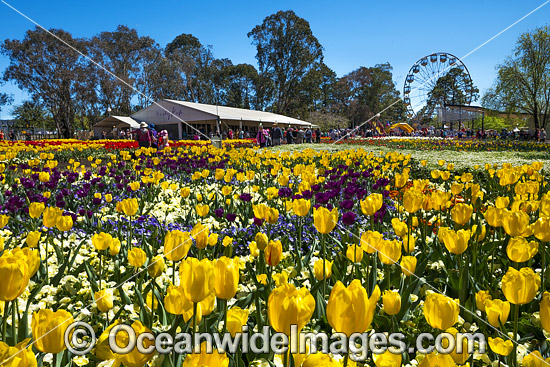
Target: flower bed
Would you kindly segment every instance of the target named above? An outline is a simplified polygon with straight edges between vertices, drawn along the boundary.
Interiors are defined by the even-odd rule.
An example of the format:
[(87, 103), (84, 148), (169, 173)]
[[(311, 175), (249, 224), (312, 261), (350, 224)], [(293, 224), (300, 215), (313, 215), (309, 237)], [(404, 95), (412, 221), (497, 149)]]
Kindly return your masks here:
[[(482, 332), (491, 347), (481, 353), (424, 354), (415, 349), (394, 355), (388, 353), (356, 363), (375, 366), (476, 364), (484, 366), (504, 361), (507, 365), (536, 363), (548, 353), (547, 337), (550, 330), (550, 294), (548, 290), (547, 258), (550, 235), (550, 195), (541, 164), (486, 166), (460, 172), (442, 160), (437, 170), (427, 170), (427, 165), (397, 152), (381, 155), (363, 150), (280, 152), (246, 149), (217, 149), (208, 144), (180, 142), (163, 151), (117, 146), (113, 151), (108, 142), (2, 145), (0, 208), (0, 273), (5, 281), (0, 287), (1, 333), (0, 360), (28, 365), (94, 365), (223, 366), (266, 365), (267, 361), (296, 366), (354, 364), (360, 353), (342, 351), (331, 355), (222, 352), (210, 355), (142, 353), (134, 348), (130, 354), (116, 354), (109, 348), (107, 336), (112, 325), (126, 322), (138, 334), (150, 330), (157, 333), (238, 331), (245, 324), (252, 332), (267, 324), (272, 332), (289, 333), (291, 323), (308, 333), (403, 333), (405, 344), (414, 346), (414, 337), (422, 333)], [(98, 337), (96, 348), (79, 357), (67, 351), (62, 337), (73, 320), (89, 323)], [(70, 155), (89, 154), (84, 164)]]

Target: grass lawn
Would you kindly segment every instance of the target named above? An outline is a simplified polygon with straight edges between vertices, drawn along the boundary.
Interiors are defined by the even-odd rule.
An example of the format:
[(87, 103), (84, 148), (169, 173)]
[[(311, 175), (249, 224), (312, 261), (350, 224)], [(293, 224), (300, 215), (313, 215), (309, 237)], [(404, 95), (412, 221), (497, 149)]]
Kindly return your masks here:
[[(493, 151), (489, 152), (461, 152), (449, 150), (439, 151), (421, 151), (406, 149), (399, 149), (398, 151), (404, 154), (411, 154), (413, 158), (420, 160), (424, 159), (428, 161), (428, 166), (436, 169), (438, 160), (442, 159), (450, 163), (454, 163), (456, 169), (465, 168), (470, 168), (477, 164), (482, 166), (486, 163), (497, 164), (500, 166), (504, 163), (511, 163), (515, 165), (529, 164), (535, 161), (539, 161), (543, 162), (545, 171), (550, 171), (550, 152), (523, 152), (503, 151), (497, 152)], [(329, 152), (348, 149), (362, 149), (378, 153), (383, 151), (384, 153), (397, 150), (385, 147), (364, 145), (342, 144), (302, 144), (300, 145), (285, 145), (269, 148), (270, 149), (280, 151), (294, 151), (309, 148), (317, 150), (325, 150)]]

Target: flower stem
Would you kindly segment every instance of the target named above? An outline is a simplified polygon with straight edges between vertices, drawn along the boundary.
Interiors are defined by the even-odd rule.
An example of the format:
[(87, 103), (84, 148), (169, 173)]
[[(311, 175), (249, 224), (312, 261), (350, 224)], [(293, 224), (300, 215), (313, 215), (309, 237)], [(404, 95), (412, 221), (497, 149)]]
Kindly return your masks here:
[(325, 298), (326, 292), (326, 280), (327, 282), (326, 275), (326, 249), (325, 240), (325, 236), (323, 233), (322, 238), (322, 248), (323, 268), (323, 280), (322, 295), (323, 303)]
[(13, 341), (13, 345), (16, 345), (18, 341), (17, 332), (18, 332), (16, 320), (17, 299), (15, 299), (11, 302), (12, 312), (12, 331)]
[(519, 315), (519, 311), (520, 305), (515, 303), (514, 308), (514, 329), (513, 336), (514, 340), (512, 356), (513, 359), (510, 361), (512, 366), (517, 366), (517, 346), (518, 342), (517, 337), (518, 333)]
[(6, 342), (6, 338), (7, 318), (8, 305), (9, 301), (6, 301), (4, 305), (4, 309), (2, 317), (2, 341), (5, 342)]
[(197, 302), (193, 302), (193, 322), (192, 335), (193, 349), (195, 346), (195, 335), (197, 316), (197, 308), (198, 304)]

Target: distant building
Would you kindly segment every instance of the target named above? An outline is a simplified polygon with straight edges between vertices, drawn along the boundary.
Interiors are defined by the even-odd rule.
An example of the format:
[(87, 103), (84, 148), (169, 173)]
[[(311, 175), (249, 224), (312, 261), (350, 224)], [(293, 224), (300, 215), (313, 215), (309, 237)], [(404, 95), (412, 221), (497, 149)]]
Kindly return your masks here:
[(131, 129), (139, 128), (139, 123), (144, 122), (150, 125), (155, 125), (156, 130), (167, 130), (170, 140), (190, 139), (199, 132), (209, 137), (211, 132), (216, 132), (217, 120), (219, 123), (221, 132), (227, 132), (230, 128), (236, 133), (240, 128), (245, 131), (256, 132), (260, 124), (264, 127), (271, 127), (276, 123), (280, 126), (285, 128), (289, 126), (300, 127), (312, 127), (311, 123), (297, 119), (269, 112), (249, 110), (238, 108), (164, 99), (127, 117), (119, 116), (110, 116), (94, 125), (94, 137), (101, 137), (103, 131), (107, 131), (108, 137), (112, 136), (114, 126), (118, 130), (126, 128)]

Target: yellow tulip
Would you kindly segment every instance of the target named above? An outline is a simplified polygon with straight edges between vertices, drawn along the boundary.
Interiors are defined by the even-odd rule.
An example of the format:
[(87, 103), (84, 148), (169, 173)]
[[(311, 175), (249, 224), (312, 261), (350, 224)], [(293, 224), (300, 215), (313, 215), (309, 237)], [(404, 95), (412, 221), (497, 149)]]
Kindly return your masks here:
[(315, 300), (307, 288), (296, 289), (293, 284), (287, 283), (274, 289), (270, 294), (268, 300), (267, 312), (270, 324), (277, 331), (289, 335), (291, 331), (291, 325), (296, 325), (299, 333), (309, 321), (315, 309)]
[[(197, 222), (191, 231), (191, 236), (195, 239), (195, 243), (198, 249), (202, 249), (206, 248), (209, 243), (210, 238), (209, 237), (209, 230), (210, 232), (209, 226), (205, 225), (201, 224), (203, 223)], [(217, 242), (217, 234), (216, 237), (216, 241), (214, 242)]]
[(339, 281), (337, 281), (330, 294), (327, 306), (326, 313), (329, 323), (335, 331), (343, 333), (348, 337), (354, 333), (362, 333), (368, 330), (371, 324), (373, 318), (377, 303), (380, 297), (380, 290), (377, 285), (369, 299), (366, 290), (358, 279), (354, 279), (347, 288)]
[(74, 319), (70, 313), (64, 310), (60, 309), (55, 312), (49, 309), (41, 309), (32, 314), (31, 326), (33, 338), (35, 341), (34, 346), (40, 351), (46, 353), (51, 353), (56, 354), (66, 349), (66, 346), (64, 342), (64, 336), (67, 329), (70, 325), (74, 323)]
[(112, 236), (109, 234), (102, 232), (98, 234), (97, 233), (92, 236), (92, 244), (96, 250), (101, 251), (105, 250), (110, 247), (113, 240)]
[(30, 344), (30, 337), (17, 344), (14, 348), (5, 343), (0, 340), (0, 362), (2, 367), (37, 367), (37, 362), (36, 357), (32, 350), (32, 346), (25, 347)]
[(183, 367), (200, 367), (211, 366), (228, 367), (229, 363), (229, 359), (225, 353), (221, 352), (220, 353), (217, 349), (213, 349), (212, 353), (207, 353), (207, 343), (203, 342), (200, 347), (200, 354), (194, 354), (192, 353), (187, 355), (183, 363)]
[(196, 211), (198, 216), (202, 217), (206, 217), (208, 215), (209, 211), (209, 205), (205, 204), (204, 205), (198, 204), (195, 207)]
[(507, 234), (513, 237), (522, 236), (526, 231), (528, 227), (529, 223), (529, 217), (526, 213), (521, 211), (515, 212), (507, 211), (504, 216), (502, 220), (504, 229)]
[(292, 205), (292, 209), (295, 214), (302, 217), (306, 216), (309, 212), (311, 205), (311, 201), (302, 198), (300, 199), (293, 200)]
[(244, 310), (240, 308), (235, 306), (228, 310), (227, 315), (227, 324), (226, 328), (233, 338), (237, 333), (241, 333), (243, 326), (245, 326), (248, 320), (249, 310), (247, 309)]
[(486, 220), (489, 225), (496, 228), (498, 227), (502, 227), (503, 225), (503, 218), (506, 211), (506, 209), (502, 209), (494, 207), (488, 207), (484, 215)]
[(495, 338), (489, 337), (488, 339), (488, 343), (491, 350), (495, 353), (499, 355), (506, 356), (510, 354), (513, 349), (513, 345), (512, 341), (508, 338), (505, 342), (502, 338), (499, 337)]
[(456, 196), (457, 195), (461, 193), (464, 187), (464, 184), (462, 184), (454, 182), (454, 183), (451, 184), (451, 193)]
[[(119, 366), (121, 363), (126, 367), (141, 367), (145, 365), (154, 357), (154, 353), (142, 354), (136, 346), (130, 353), (124, 354), (117, 354), (113, 365)], [(134, 331), (136, 339), (139, 340), (140, 335), (146, 333), (151, 334), (151, 330), (146, 327), (139, 321), (134, 321), (131, 325), (131, 327)], [(129, 339), (129, 334), (124, 331), (119, 331), (116, 335), (116, 343), (121, 346), (126, 346), (131, 342)], [(154, 340), (150, 340), (147, 338), (142, 339), (141, 349), (146, 349), (154, 346)]]
[(180, 189), (180, 195), (183, 199), (184, 198), (190, 197), (189, 196), (191, 192), (190, 188), (186, 187), (184, 187)]
[(58, 219), (62, 214), (63, 211), (61, 209), (54, 207), (49, 207), (44, 210), (43, 215), (43, 225), (48, 228), (52, 228), (53, 227), (57, 224), (58, 220)]
[(536, 238), (543, 242), (550, 242), (550, 218), (548, 217), (540, 217), (533, 225), (533, 231)]
[(347, 247), (346, 253), (346, 257), (352, 262), (355, 263), (359, 263), (362, 261), (364, 252), (362, 248), (361, 247), (354, 244), (352, 244)]
[(50, 178), (50, 174), (47, 172), (40, 172), (39, 175), (39, 181), (43, 183), (45, 183), (49, 182)]
[(504, 325), (508, 318), (510, 311), (510, 303), (506, 301), (502, 301), (497, 299), (495, 300), (487, 299), (485, 302), (485, 311), (487, 314), (487, 319), (491, 325), (497, 328), (500, 326), (499, 321)]
[(56, 224), (57, 229), (63, 232), (69, 231), (73, 226), (73, 221), (71, 216), (67, 215), (66, 216), (62, 216), (58, 217), (58, 220)]
[(253, 212), (255, 217), (259, 219), (265, 219), (266, 215), (266, 211), (267, 212), (269, 208), (264, 204), (259, 204), (257, 205), (253, 205)]
[(0, 283), (0, 301), (11, 301), (19, 297), (27, 287), (31, 276), (29, 269), (28, 261), (25, 256), (18, 256), (18, 254), (6, 249), (0, 258), (0, 279), (2, 280)]
[(400, 242), (396, 240), (384, 240), (379, 243), (378, 256), (380, 260), (383, 264), (390, 265), (394, 264), (398, 262), (402, 254), (401, 247), (402, 246)]
[[(331, 277), (332, 273), (332, 268), (333, 262), (327, 260), (323, 261), (323, 259), (319, 259), (315, 261), (314, 266), (314, 275), (317, 280), (320, 281), (324, 279), (325, 275), (327, 279)], [(324, 274), (323, 271), (323, 264), (324, 262), (324, 270)]]
[(41, 236), (41, 232), (36, 231), (32, 231), (27, 234), (25, 242), (30, 248), (33, 248), (37, 246), (39, 242)]
[(214, 276), (215, 278), (214, 289), (216, 297), (226, 300), (233, 298), (236, 294), (239, 283), (239, 257), (234, 257), (233, 259), (223, 256), (222, 257), (214, 261)]
[(412, 236), (407, 236), (403, 237), (403, 247), (406, 252), (409, 253), (413, 252), (415, 248), (416, 239), (417, 238), (411, 235)]
[(382, 194), (377, 193), (373, 193), (366, 197), (364, 200), (360, 201), (361, 211), (362, 209), (363, 214), (367, 216), (371, 216), (375, 214), (382, 207), (383, 203), (383, 198)]
[(257, 276), (256, 274), (256, 279), (258, 282), (259, 283), (263, 285), (267, 285), (267, 274), (258, 274)]
[[(486, 235), (486, 226), (482, 225), (478, 231), (478, 225), (472, 225), (471, 229), (470, 233), (471, 232), (472, 239), (477, 242), (481, 242), (485, 239)], [(478, 233), (479, 230), (479, 235)]]
[(142, 249), (135, 247), (129, 251), (128, 254), (128, 263), (134, 267), (137, 268), (143, 266), (147, 258), (146, 254)]
[(119, 202), (120, 206), (120, 211), (121, 211), (126, 215), (131, 217), (132, 216), (136, 215), (137, 212), (139, 208), (138, 202), (136, 198), (128, 198)]
[(412, 214), (418, 211), (421, 207), (424, 201), (424, 195), (420, 191), (413, 189), (409, 189), (411, 190), (406, 191), (403, 197), (403, 207), (408, 213)]
[(401, 221), (397, 218), (392, 218), (391, 223), (395, 233), (398, 237), (402, 238), (406, 237), (408, 233), (408, 229), (407, 224)]
[[(307, 355), (303, 361), (300, 367), (341, 367), (342, 365), (337, 361), (327, 354), (322, 353), (318, 353), (312, 354)], [(293, 356), (296, 362), (296, 355)], [(297, 363), (296, 366), (300, 366)]]
[(417, 262), (417, 258), (413, 256), (403, 256), (401, 259), (400, 264), (402, 271), (402, 273), (406, 276), (411, 276), (414, 274), (416, 267)]
[(444, 244), (448, 251), (454, 254), (458, 255), (463, 253), (468, 247), (468, 243), (470, 239), (470, 231), (468, 230), (461, 229), (457, 231), (452, 230), (448, 230), (444, 231), (442, 236)]
[(34, 202), (29, 205), (29, 215), (33, 218), (39, 218), (42, 214), (45, 208), (45, 207), (44, 203), (40, 202)]
[(418, 367), (457, 367), (453, 359), (450, 354), (444, 354), (430, 353), (423, 358)]
[(451, 210), (451, 217), (454, 222), (460, 225), (464, 225), (465, 224), (469, 221), (471, 217), (473, 212), (473, 207), (470, 205), (461, 203), (457, 203)]
[(521, 363), (522, 367), (547, 367), (550, 363), (550, 358), (546, 358), (546, 359), (543, 358), (538, 350), (532, 352), (524, 357)]
[(97, 307), (98, 308), (100, 312), (106, 312), (113, 308), (113, 293), (111, 289), (105, 289), (94, 293), (94, 297), (96, 301)]
[(537, 254), (539, 245), (536, 241), (527, 242), (526, 238), (520, 237), (511, 237), (506, 248), (506, 252), (509, 259), (515, 262), (524, 262), (529, 260)]
[[(467, 352), (468, 350), (468, 341), (466, 338), (462, 339), (462, 349), (461, 353), (457, 353), (458, 345), (458, 339), (457, 335), (459, 331), (453, 327), (451, 327), (444, 332), (451, 334), (456, 342), (454, 348), (451, 352), (450, 355), (454, 362), (460, 365), (464, 365), (470, 356)], [(442, 348), (449, 348), (449, 342), (447, 338), (442, 339)]]
[(402, 367), (402, 354), (394, 353), (387, 349), (384, 353), (380, 354), (372, 353), (374, 363), (376, 367)]
[(278, 287), (286, 283), (288, 283), (288, 276), (284, 271), (280, 273), (273, 274), (273, 280), (275, 284), (276, 287)]
[(263, 251), (267, 247), (269, 240), (268, 242), (268, 238), (266, 234), (259, 232), (255, 234), (255, 241), (259, 250)]
[(323, 234), (327, 234), (331, 232), (335, 227), (338, 221), (338, 212), (336, 208), (333, 208), (331, 212), (327, 208), (321, 207), (313, 210), (314, 225), (318, 232)]
[(550, 332), (550, 293), (546, 291), (545, 291), (542, 296), (540, 304), (540, 319), (542, 326), (543, 327), (545, 331)]
[(445, 330), (454, 325), (458, 320), (460, 308), (458, 299), (453, 299), (438, 293), (431, 293), (426, 296), (426, 299), (424, 305), (424, 315), (428, 324), (434, 328)]
[(222, 241), (222, 243), (223, 247), (227, 247), (232, 245), (233, 243), (233, 238), (228, 236), (225, 236)]
[(259, 250), (256, 242), (255, 241), (251, 241), (249, 244), (249, 247), (250, 255), (254, 258), (258, 257), (260, 253), (260, 250)]
[(401, 308), (401, 298), (399, 292), (396, 290), (387, 290), (383, 293), (382, 297), (384, 312), (389, 315), (395, 315), (400, 312)]
[(280, 241), (278, 240), (275, 241), (271, 240), (266, 248), (264, 254), (265, 260), (267, 264), (273, 267), (277, 266), (280, 261), (282, 257), (282, 245)]
[(510, 203), (510, 198), (508, 197), (500, 197), (500, 196), (496, 198), (495, 203), (495, 207), (501, 209), (508, 208), (508, 207)]
[(404, 186), (405, 186), (408, 181), (409, 177), (409, 175), (404, 173), (402, 174), (396, 173), (395, 176), (395, 184), (396, 188), (400, 188)]
[(540, 286), (541, 280), (538, 274), (535, 273), (532, 268), (527, 268), (525, 267), (519, 270), (510, 267), (507, 272), (503, 277), (501, 283), (502, 291), (509, 302), (513, 304), (525, 304), (531, 302), (534, 298)]
[(17, 257), (21, 257), (21, 261), (25, 261), (28, 266), (28, 274), (29, 278), (35, 275), (40, 265), (40, 254), (38, 250), (33, 250), (27, 247), (25, 248), (16, 248), (12, 250), (12, 254)]
[(370, 254), (375, 253), (378, 249), (379, 245), (383, 240), (383, 235), (376, 231), (369, 231), (362, 233), (360, 243), (364, 251)]
[(171, 230), (165, 235), (163, 248), (166, 259), (176, 262), (186, 257), (190, 248), (192, 243), (191, 238), (189, 232), (184, 232), (177, 230)]
[(117, 255), (120, 251), (121, 243), (119, 239), (117, 238), (113, 238), (113, 242), (112, 240), (110, 247), (109, 245), (109, 253), (112, 257), (113, 256)]
[(148, 273), (152, 278), (156, 278), (160, 276), (164, 271), (166, 267), (166, 265), (164, 261), (164, 258), (160, 255), (156, 255), (158, 256), (153, 257), (147, 268)]
[(195, 258), (189, 257), (182, 261), (179, 269), (180, 277), (180, 284), (184, 291), (186, 298), (195, 303), (202, 301), (211, 293), (214, 288), (215, 277), (214, 276), (214, 266), (210, 260), (206, 259), (199, 260)]
[(481, 290), (476, 293), (475, 299), (476, 297), (476, 306), (480, 311), (485, 312), (485, 301), (488, 300), (492, 300), (492, 296), (490, 295), (489, 291), (483, 290)]
[(268, 208), (268, 209), (265, 214), (265, 219), (267, 223), (272, 224), (276, 224), (278, 220), (279, 216), (279, 212), (277, 209), (273, 208)]

